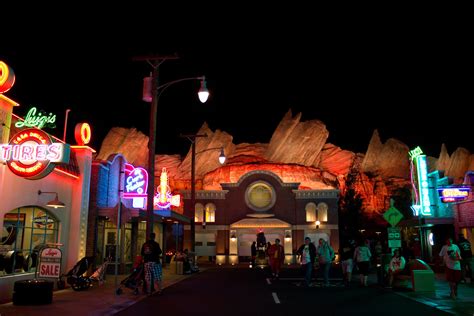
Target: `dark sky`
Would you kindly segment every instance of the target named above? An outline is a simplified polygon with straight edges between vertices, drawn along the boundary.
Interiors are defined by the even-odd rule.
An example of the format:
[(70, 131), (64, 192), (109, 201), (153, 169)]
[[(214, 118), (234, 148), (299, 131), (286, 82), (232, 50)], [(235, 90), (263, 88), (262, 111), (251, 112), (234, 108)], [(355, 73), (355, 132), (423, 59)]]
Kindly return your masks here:
[(75, 122), (89, 121), (93, 129), (93, 146), (98, 149), (108, 130), (113, 126), (134, 127), (147, 134), (149, 130), (149, 104), (141, 101), (142, 79), (152, 70), (146, 63), (133, 61), (134, 56), (154, 54), (179, 54), (180, 60), (165, 62), (160, 68), (161, 83), (186, 77), (206, 75), (211, 96), (207, 104), (201, 104), (195, 93), (199, 88), (198, 80), (175, 84), (164, 92), (158, 104), (157, 153), (185, 153), (189, 147), (188, 140), (177, 137), (181, 133), (194, 133), (206, 120), (212, 130), (221, 129), (233, 135), (234, 143), (249, 142), (268, 142), (282, 117), (291, 108), (294, 114), (301, 111), (303, 120), (319, 119), (325, 123), (329, 131), (329, 142), (352, 151), (365, 152), (373, 131), (377, 127), (383, 142), (392, 137), (399, 139), (412, 148), (418, 145), (429, 155), (438, 156), (442, 142), (446, 144), (450, 153), (460, 145), (474, 152), (472, 139), (473, 87), (472, 35), (459, 21), (419, 16), (353, 16), (349, 19), (336, 13), (321, 20), (322, 12), (306, 15), (273, 15), (263, 10), (256, 12), (241, 10), (231, 17), (229, 10), (203, 20), (162, 10), (152, 17), (137, 15), (136, 11), (121, 15), (59, 16), (49, 19), (43, 17), (31, 20), (18, 15), (15, 21), (16, 26), (28, 23), (26, 28), (12, 27), (0, 41), (0, 58), (14, 69), (17, 83), (6, 95), (22, 104), (14, 110), (17, 115), (25, 115), (30, 106), (57, 113), (58, 119), (55, 135), (62, 138), (65, 109), (70, 108), (67, 140), (72, 142)]

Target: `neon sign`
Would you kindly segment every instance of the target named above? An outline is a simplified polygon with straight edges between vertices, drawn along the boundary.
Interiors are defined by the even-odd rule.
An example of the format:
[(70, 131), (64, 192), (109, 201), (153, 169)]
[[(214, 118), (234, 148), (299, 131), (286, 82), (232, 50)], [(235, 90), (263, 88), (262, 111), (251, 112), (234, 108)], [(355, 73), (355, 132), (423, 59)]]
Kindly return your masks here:
[(0, 94), (2, 94), (8, 91), (14, 84), (15, 80), (15, 76), (13, 71), (8, 65), (1, 61), (0, 62)]
[(76, 125), (75, 130), (75, 139), (78, 145), (83, 146), (89, 143), (91, 139), (91, 129), (89, 124), (87, 123), (80, 123)]
[(155, 206), (161, 209), (168, 209), (171, 205), (179, 207), (180, 203), (180, 195), (172, 195), (170, 188), (168, 184), (168, 178), (166, 168), (162, 168), (162, 172), (160, 176), (160, 184), (157, 189), (157, 193), (154, 198), (154, 206)]
[(426, 155), (419, 155), (415, 157), (417, 169), (418, 186), (419, 196), (419, 207), (416, 212), (424, 216), (432, 216), (431, 207), (430, 208), (431, 202), (429, 192), (429, 187), (427, 171)]
[(416, 158), (418, 156), (423, 154), (423, 152), (419, 146), (414, 149), (410, 151), (409, 150), (409, 155), (412, 160)]
[(147, 196), (148, 177), (148, 173), (144, 168), (138, 167), (134, 167), (133, 165), (126, 163), (125, 166), (125, 187), (123, 195), (123, 198), (129, 199), (136, 198), (142, 198)]
[(466, 200), (468, 198), (470, 191), (470, 187), (440, 187), (437, 189), (442, 202), (445, 203), (454, 202), (458, 202)]
[(16, 128), (29, 127), (36, 127), (40, 129), (46, 126), (47, 127), (55, 128), (56, 116), (55, 114), (49, 113), (49, 115), (46, 115), (40, 111), (37, 115), (36, 113), (37, 111), (36, 107), (32, 107), (28, 112), (24, 120), (25, 121), (19, 121), (15, 123)]
[(21, 177), (28, 179), (39, 179), (44, 177), (50, 173), (55, 167), (55, 163), (67, 163), (69, 160), (69, 145), (62, 143), (53, 143), (49, 135), (44, 131), (37, 129), (26, 129), (14, 135), (8, 144), (0, 144), (0, 162), (5, 162), (13, 173)]

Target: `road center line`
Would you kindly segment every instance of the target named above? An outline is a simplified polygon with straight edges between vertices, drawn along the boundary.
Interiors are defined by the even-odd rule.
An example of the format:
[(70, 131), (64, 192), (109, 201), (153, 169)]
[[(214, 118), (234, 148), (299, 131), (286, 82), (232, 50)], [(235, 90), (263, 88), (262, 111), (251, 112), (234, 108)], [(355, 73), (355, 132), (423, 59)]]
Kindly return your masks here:
[(271, 285), (272, 284), (269, 278), (266, 278), (267, 284)]
[(272, 292), (272, 295), (276, 304), (280, 304), (280, 301), (276, 293), (274, 292)]

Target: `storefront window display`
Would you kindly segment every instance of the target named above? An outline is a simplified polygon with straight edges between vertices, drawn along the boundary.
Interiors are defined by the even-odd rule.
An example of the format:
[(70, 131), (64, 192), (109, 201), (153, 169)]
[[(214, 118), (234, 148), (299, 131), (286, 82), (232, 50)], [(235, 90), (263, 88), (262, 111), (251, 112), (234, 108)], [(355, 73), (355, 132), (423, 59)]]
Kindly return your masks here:
[(37, 264), (38, 251), (41, 246), (48, 243), (58, 243), (58, 236), (59, 222), (53, 215), (43, 208), (34, 206), (29, 206), (16, 209), (4, 215), (2, 234), (0, 241), (0, 275), (7, 275), (15, 273), (20, 273), (33, 272)]

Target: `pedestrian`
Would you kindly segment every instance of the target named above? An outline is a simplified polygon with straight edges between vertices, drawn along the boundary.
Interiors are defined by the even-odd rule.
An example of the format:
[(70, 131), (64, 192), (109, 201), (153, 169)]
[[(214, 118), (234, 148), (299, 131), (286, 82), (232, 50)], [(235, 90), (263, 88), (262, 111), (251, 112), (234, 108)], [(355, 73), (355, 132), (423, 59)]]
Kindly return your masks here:
[(402, 272), (405, 268), (406, 262), (405, 258), (401, 255), (400, 248), (399, 250), (398, 248), (394, 250), (394, 254), (389, 264), (388, 270), (389, 278), (389, 284), (388, 288), (392, 288), (395, 275), (396, 275)]
[(459, 234), (459, 239), (458, 246), (459, 246), (462, 259), (461, 258), (461, 263), (462, 279), (467, 283), (471, 283), (472, 281), (472, 273), (473, 267), (472, 254), (471, 245), (469, 241), (465, 238), (463, 234)]
[(449, 282), (450, 288), (450, 295), (452, 299), (457, 299), (457, 290), (458, 284), (461, 279), (461, 265), (460, 261), (462, 257), (458, 246), (454, 244), (452, 238), (448, 237), (446, 240), (446, 243), (442, 248), (439, 254), (440, 257), (443, 257), (445, 265), (446, 280)]
[(253, 241), (252, 245), (251, 246), (251, 267), (255, 267), (255, 263), (257, 251), (256, 246), (256, 241)]
[(142, 245), (141, 254), (144, 260), (145, 275), (145, 279), (147, 287), (148, 294), (151, 295), (153, 290), (154, 289), (158, 291), (158, 295), (162, 293), (162, 267), (160, 261), (160, 256), (162, 252), (160, 245), (155, 241), (156, 236), (155, 233), (150, 233), (149, 238), (146, 242)]
[(350, 286), (352, 276), (353, 264), (354, 250), (353, 243), (352, 243), (348, 241), (344, 242), (342, 247), (339, 252), (341, 256), (340, 261), (341, 259), (341, 266), (343, 274), (344, 283), (346, 287)]
[(359, 246), (355, 248), (354, 253), (354, 260), (357, 264), (358, 269), (360, 274), (360, 284), (365, 287), (367, 286), (368, 274), (370, 262), (371, 254), (370, 250), (366, 242), (362, 239), (359, 242)]
[(306, 237), (303, 245), (301, 245), (297, 251), (297, 253), (300, 257), (300, 261), (302, 269), (304, 276), (305, 285), (308, 287), (312, 286), (311, 282), (313, 267), (315, 260), (316, 252), (316, 248), (309, 237)]
[(323, 286), (329, 286), (329, 274), (331, 265), (334, 255), (334, 251), (330, 244), (322, 238), (320, 238), (319, 243), (316, 254), (317, 254), (318, 258), (319, 265), (319, 269), (322, 273), (323, 277)]
[(280, 239), (276, 238), (274, 244), (270, 246), (268, 253), (269, 255), (269, 262), (272, 273), (272, 277), (278, 279), (282, 264), (283, 264), (284, 260), (284, 249), (282, 245), (280, 243)]

